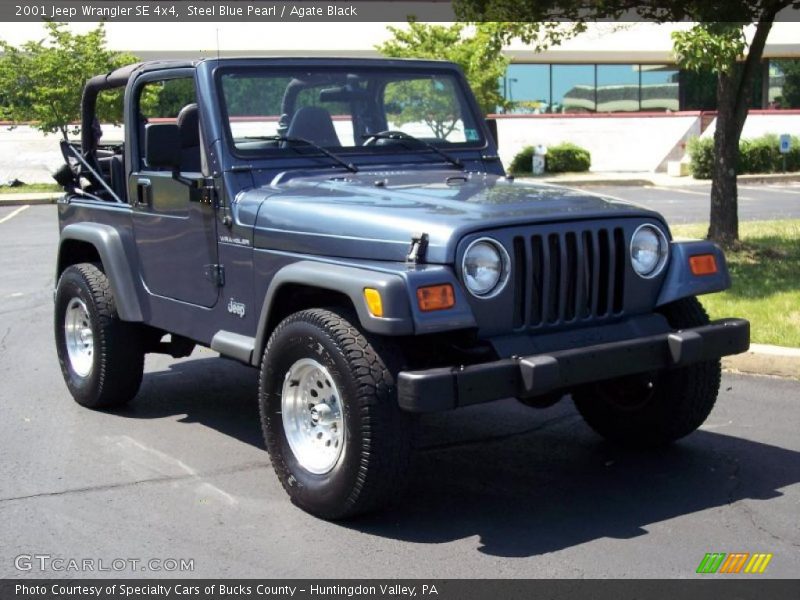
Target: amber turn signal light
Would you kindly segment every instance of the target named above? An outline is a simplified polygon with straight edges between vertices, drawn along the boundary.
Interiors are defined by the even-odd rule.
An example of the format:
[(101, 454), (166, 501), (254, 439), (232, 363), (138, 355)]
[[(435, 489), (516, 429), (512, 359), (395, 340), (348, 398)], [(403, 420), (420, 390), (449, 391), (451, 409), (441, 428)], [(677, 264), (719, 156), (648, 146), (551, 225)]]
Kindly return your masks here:
[(690, 267), (693, 274), (697, 276), (704, 275), (708, 275), (717, 273), (717, 266), (715, 256), (712, 254), (705, 254), (701, 255), (696, 255), (689, 258)]
[(453, 287), (449, 284), (436, 285), (421, 287), (417, 289), (418, 307), (424, 312), (447, 309), (452, 308), (455, 304), (455, 299)]
[(379, 291), (373, 288), (364, 288), (363, 293), (366, 304), (369, 311), (374, 317), (383, 317), (383, 312), (382, 299)]

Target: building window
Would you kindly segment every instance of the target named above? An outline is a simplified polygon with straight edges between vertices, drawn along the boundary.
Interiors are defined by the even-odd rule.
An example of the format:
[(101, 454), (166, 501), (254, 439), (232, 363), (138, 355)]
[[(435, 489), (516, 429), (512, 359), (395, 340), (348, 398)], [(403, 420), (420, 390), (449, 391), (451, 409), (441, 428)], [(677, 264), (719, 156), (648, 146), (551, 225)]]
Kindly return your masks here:
[(662, 65), (641, 65), (640, 111), (680, 111), (679, 88), (679, 71), (673, 67)]
[(592, 64), (585, 65), (552, 65), (551, 82), (552, 92), (551, 113), (575, 113), (594, 112), (596, 108), (595, 96), (596, 88), (595, 74), (596, 66)]
[(509, 101), (515, 103), (511, 112), (522, 114), (538, 114), (550, 112), (550, 65), (544, 64), (515, 64), (508, 67), (506, 75), (501, 81), (503, 96)]
[(769, 64), (769, 79), (767, 100), (769, 108), (800, 108), (800, 59), (770, 59)]
[[(681, 100), (680, 104), (681, 110), (696, 111), (717, 111), (717, 91), (718, 79), (716, 74), (709, 70), (693, 71), (683, 69), (680, 73), (680, 90)], [(749, 108), (754, 109), (763, 108), (762, 87), (765, 83), (765, 69), (758, 69), (754, 76), (751, 96), (749, 100)]]
[(629, 64), (616, 64), (612, 65), (597, 65), (596, 110), (599, 112), (635, 112), (640, 110), (640, 70), (639, 65)]

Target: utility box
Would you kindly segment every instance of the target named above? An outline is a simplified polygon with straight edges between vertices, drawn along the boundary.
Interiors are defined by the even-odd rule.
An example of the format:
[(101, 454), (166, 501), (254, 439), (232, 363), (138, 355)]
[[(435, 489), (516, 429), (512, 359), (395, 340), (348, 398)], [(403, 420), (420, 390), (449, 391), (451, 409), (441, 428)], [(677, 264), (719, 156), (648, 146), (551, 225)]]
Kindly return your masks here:
[(546, 166), (545, 159), (547, 152), (547, 148), (542, 144), (535, 146), (532, 158), (532, 174), (535, 176), (539, 176), (544, 175)]

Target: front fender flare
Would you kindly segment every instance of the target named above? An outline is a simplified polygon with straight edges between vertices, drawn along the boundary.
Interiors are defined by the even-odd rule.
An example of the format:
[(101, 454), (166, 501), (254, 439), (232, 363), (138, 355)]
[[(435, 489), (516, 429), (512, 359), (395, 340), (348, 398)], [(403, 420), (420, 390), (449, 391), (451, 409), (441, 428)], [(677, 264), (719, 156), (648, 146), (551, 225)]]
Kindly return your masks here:
[[(726, 290), (730, 287), (731, 283), (724, 255), (720, 248), (710, 241), (693, 241), (671, 242), (670, 262), (667, 274), (663, 283), (655, 306), (661, 306), (683, 298)], [(717, 267), (717, 272), (713, 274), (696, 276), (691, 272), (689, 262), (690, 256), (709, 254), (714, 255)]]
[[(361, 325), (366, 330), (379, 335), (409, 335), (414, 333), (414, 324), (409, 305), (405, 282), (399, 275), (349, 266), (302, 260), (283, 267), (275, 274), (268, 288), (262, 305), (251, 363), (258, 366), (264, 350), (269, 332), (267, 328), (274, 300), (282, 287), (288, 284), (295, 284), (314, 287), (344, 294), (349, 297), (355, 309)], [(362, 293), (365, 287), (376, 288), (381, 294), (384, 311), (384, 317), (375, 317), (368, 310)]]
[(141, 322), (144, 318), (139, 293), (140, 287), (136, 283), (122, 237), (117, 229), (108, 225), (96, 223), (76, 223), (65, 226), (60, 234), (58, 263), (60, 266), (62, 258), (61, 254), (65, 241), (72, 240), (89, 243), (96, 249), (102, 262), (103, 269), (109, 280), (118, 314), (121, 320)]

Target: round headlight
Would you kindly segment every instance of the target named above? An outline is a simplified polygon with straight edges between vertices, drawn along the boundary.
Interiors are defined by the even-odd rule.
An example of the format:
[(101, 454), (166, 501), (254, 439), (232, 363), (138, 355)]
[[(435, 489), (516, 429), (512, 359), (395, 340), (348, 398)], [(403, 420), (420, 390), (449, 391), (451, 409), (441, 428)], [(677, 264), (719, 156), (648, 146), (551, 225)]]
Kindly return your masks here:
[(497, 242), (489, 238), (481, 238), (469, 244), (462, 261), (462, 271), (464, 282), (467, 288), (473, 295), (481, 297), (491, 297), (502, 291), (508, 279), (510, 265), (510, 261), (507, 251)]
[(651, 278), (660, 273), (666, 263), (668, 252), (668, 244), (666, 236), (658, 227), (651, 225), (641, 225), (634, 233), (631, 240), (630, 250), (632, 265), (636, 273), (643, 278)]

